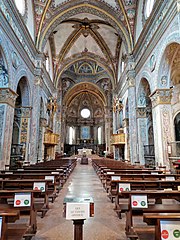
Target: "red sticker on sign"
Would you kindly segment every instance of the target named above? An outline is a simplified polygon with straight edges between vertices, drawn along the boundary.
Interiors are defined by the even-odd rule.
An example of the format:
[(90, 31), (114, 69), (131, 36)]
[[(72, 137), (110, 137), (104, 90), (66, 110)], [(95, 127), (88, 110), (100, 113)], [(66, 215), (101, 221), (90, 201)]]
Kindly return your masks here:
[(39, 190), (38, 187), (35, 187), (34, 190)]
[(120, 190), (121, 191), (125, 190), (121, 187)]
[(138, 202), (137, 201), (133, 201), (133, 206), (137, 206), (138, 204)]
[(20, 200), (16, 200), (16, 205), (20, 205), (21, 203), (21, 201)]
[(161, 235), (163, 239), (168, 239), (169, 235), (168, 231), (166, 230), (162, 230)]

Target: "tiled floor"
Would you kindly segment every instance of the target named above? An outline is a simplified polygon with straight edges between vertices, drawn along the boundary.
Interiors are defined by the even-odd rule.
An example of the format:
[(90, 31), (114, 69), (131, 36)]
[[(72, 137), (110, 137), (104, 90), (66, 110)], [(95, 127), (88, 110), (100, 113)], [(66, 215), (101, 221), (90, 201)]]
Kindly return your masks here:
[(78, 162), (77, 166), (66, 183), (53, 204), (50, 204), (50, 209), (42, 220), (39, 216), (38, 219), (38, 230), (33, 240), (73, 240), (73, 225), (72, 221), (67, 221), (63, 216), (63, 201), (65, 196), (72, 195), (79, 197), (93, 197), (95, 206), (95, 214), (94, 218), (90, 218), (85, 221), (83, 230), (84, 240), (125, 240), (126, 238), (124, 230), (125, 226), (125, 219), (119, 219), (113, 210), (114, 204), (111, 203), (107, 196), (107, 194), (103, 188), (101, 183), (90, 163), (87, 165), (80, 165)]

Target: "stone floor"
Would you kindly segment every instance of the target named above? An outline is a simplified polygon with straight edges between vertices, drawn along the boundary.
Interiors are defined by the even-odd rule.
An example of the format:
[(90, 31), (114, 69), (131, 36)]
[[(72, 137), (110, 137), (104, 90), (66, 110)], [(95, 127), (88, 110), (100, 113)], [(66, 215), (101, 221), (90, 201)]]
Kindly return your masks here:
[(50, 209), (46, 215), (43, 219), (38, 216), (38, 230), (33, 240), (73, 240), (73, 223), (63, 218), (63, 201), (65, 196), (88, 197), (93, 197), (95, 206), (95, 214), (94, 218), (90, 218), (85, 221), (83, 231), (84, 236), (83, 239), (86, 240), (125, 240), (126, 238), (124, 230), (125, 226), (125, 219), (118, 219), (117, 215), (113, 210), (114, 204), (111, 203), (107, 196), (107, 194), (103, 188), (101, 183), (90, 163), (87, 165), (82, 165), (78, 163), (77, 166), (60, 192), (54, 203), (50, 205)]

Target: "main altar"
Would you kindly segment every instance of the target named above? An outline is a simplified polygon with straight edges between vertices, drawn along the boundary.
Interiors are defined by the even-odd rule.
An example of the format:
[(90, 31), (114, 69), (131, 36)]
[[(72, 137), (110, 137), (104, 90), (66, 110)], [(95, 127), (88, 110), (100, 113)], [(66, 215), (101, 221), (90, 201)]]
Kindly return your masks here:
[(88, 149), (84, 148), (82, 149), (78, 149), (78, 155), (91, 155), (92, 153), (92, 149)]

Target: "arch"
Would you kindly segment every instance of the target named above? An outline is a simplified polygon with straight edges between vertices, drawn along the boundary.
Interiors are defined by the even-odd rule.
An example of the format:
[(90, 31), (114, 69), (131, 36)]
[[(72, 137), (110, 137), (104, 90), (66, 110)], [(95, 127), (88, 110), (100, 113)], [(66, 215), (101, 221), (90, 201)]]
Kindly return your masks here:
[[(177, 78), (180, 74), (179, 67), (173, 68), (173, 64), (176, 56), (180, 53), (180, 44), (176, 42), (173, 42), (167, 45), (161, 58), (159, 70), (158, 68), (158, 81), (159, 79), (158, 86), (160, 88), (169, 88), (172, 84), (174, 85), (178, 83)], [(179, 72), (179, 74), (178, 75), (178, 70)]]
[(17, 75), (16, 73), (12, 88), (16, 92), (18, 85), (21, 79), (25, 79), (27, 89), (25, 90), (28, 91), (28, 95), (27, 93), (28, 99), (28, 105), (25, 106), (29, 106), (31, 105), (32, 95), (33, 82), (28, 80), (29, 79), (33, 78), (32, 77), (28, 72), (26, 68), (25, 69), (23, 65), (19, 66), (17, 70), (18, 70)]
[[(159, 43), (159, 51), (157, 55), (158, 57), (156, 62), (157, 74), (156, 73), (155, 79), (159, 80), (160, 78), (159, 73), (160, 68), (161, 70), (161, 62), (163, 58), (163, 56), (167, 47), (171, 44), (176, 43), (180, 44), (180, 40), (179, 29), (175, 29), (172, 33), (172, 26), (167, 33), (163, 38), (162, 42)], [(158, 82), (155, 83), (158, 85)], [(178, 27), (178, 24), (177, 25)]]
[(59, 70), (59, 72), (55, 79), (55, 83), (54, 83), (57, 88), (58, 84), (58, 83), (61, 76), (63, 72), (67, 69), (73, 64), (79, 61), (83, 60), (87, 60), (96, 61), (99, 65), (100, 66), (106, 70), (111, 80), (113, 90), (116, 82), (114, 74), (111, 69), (108, 65), (104, 59), (98, 57), (91, 53), (86, 53), (86, 55), (80, 54), (78, 54), (74, 55), (74, 59), (69, 58), (64, 61)]
[(18, 91), (18, 87), (19, 88), (21, 95), (21, 103), (23, 107), (24, 107), (30, 106), (30, 101), (29, 86), (28, 81), (26, 77), (24, 75), (19, 81), (17, 86), (17, 90), (15, 91)]
[(174, 124), (175, 139), (175, 141), (180, 141), (180, 112), (178, 113), (177, 113), (173, 120)]
[(107, 106), (107, 101), (105, 96), (103, 92), (96, 85), (92, 83), (87, 82), (85, 83), (79, 83), (75, 85), (75, 86), (68, 90), (64, 97), (63, 101), (63, 105), (68, 106), (75, 97), (83, 92), (89, 92), (94, 95), (102, 102), (104, 106)]
[[(149, 96), (151, 92), (150, 86), (149, 82), (146, 77), (143, 77), (142, 77), (140, 81), (139, 85), (137, 89), (137, 105), (140, 107), (147, 107), (149, 104), (150, 99)], [(144, 71), (144, 73), (143, 76), (147, 76)]]
[(91, 3), (86, 3), (82, 0), (79, 0), (76, 6), (71, 6), (71, 3), (66, 3), (63, 7), (58, 9), (60, 10), (56, 12), (56, 15), (53, 15), (49, 20), (47, 24), (38, 35), (36, 44), (37, 48), (41, 51), (43, 51), (46, 42), (49, 37), (50, 33), (64, 20), (76, 14), (84, 12), (88, 12), (92, 14), (92, 8), (93, 10), (93, 14), (101, 17), (103, 16), (109, 24), (115, 28), (125, 43), (126, 49), (128, 53), (132, 52), (133, 45), (133, 41), (131, 35), (123, 25), (116, 12), (110, 7), (104, 3), (103, 4), (96, 1), (97, 2)]

